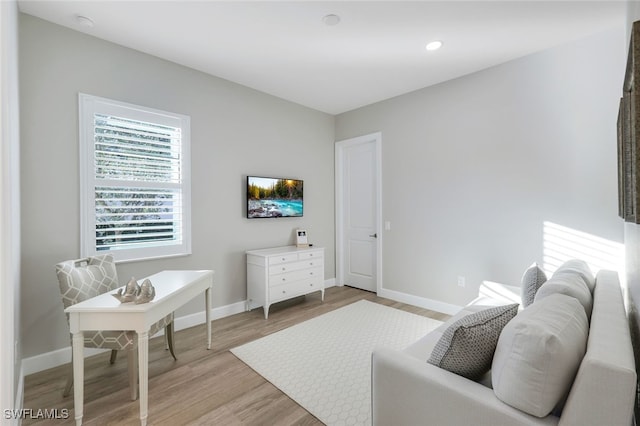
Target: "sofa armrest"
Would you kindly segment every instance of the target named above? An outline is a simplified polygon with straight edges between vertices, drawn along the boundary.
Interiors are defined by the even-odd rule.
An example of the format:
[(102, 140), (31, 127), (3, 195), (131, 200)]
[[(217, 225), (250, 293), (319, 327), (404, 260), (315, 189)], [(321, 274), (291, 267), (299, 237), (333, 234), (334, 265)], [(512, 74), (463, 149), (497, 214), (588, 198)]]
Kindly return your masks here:
[(432, 424), (441, 426), (478, 425), (557, 425), (558, 417), (550, 416), (541, 419), (529, 415), (505, 404), (496, 397), (492, 389), (462, 377), (401, 352), (386, 348), (377, 348), (372, 355), (372, 424), (381, 426), (398, 425)]
[(597, 274), (592, 315), (586, 353), (578, 371), (562, 414), (561, 425), (594, 425), (625, 426), (632, 423), (634, 406), (636, 396), (637, 376), (631, 337), (621, 289), (617, 272), (602, 270)]

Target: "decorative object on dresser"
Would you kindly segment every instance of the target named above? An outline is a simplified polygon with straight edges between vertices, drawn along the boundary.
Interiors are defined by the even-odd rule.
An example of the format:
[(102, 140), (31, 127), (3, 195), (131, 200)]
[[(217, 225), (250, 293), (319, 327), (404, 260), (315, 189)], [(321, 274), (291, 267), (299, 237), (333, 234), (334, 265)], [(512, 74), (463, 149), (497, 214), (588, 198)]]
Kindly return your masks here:
[(314, 247), (299, 248), (295, 246), (280, 247), (247, 251), (247, 311), (262, 306), (264, 310), (265, 319), (267, 319), (270, 305), (277, 302), (319, 291), (324, 301), (324, 248)]
[(296, 232), (296, 245), (298, 248), (305, 247), (309, 247), (309, 245), (307, 235), (307, 231), (303, 229), (297, 229)]

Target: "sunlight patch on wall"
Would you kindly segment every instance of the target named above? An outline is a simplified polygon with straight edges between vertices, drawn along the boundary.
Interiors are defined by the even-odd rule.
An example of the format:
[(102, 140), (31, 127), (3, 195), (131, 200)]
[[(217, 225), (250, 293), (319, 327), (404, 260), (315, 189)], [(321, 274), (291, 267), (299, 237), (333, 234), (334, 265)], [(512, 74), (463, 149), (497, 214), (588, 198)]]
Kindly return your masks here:
[(624, 244), (605, 239), (597, 236), (547, 221), (543, 225), (543, 269), (549, 277), (561, 264), (570, 259), (581, 259), (587, 262), (595, 275), (601, 269), (616, 270), (620, 278), (624, 278), (625, 264)]

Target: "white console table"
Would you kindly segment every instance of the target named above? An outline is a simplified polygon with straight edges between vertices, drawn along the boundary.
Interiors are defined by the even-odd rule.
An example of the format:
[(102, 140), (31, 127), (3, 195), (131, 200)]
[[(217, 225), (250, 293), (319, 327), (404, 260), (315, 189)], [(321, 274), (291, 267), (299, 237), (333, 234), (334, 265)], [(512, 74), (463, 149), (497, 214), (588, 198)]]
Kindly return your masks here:
[(68, 307), (65, 312), (69, 314), (70, 329), (72, 337), (74, 388), (74, 404), (76, 425), (81, 426), (83, 415), (84, 385), (84, 330), (134, 330), (138, 336), (138, 358), (140, 413), (141, 426), (147, 425), (148, 409), (148, 350), (149, 330), (151, 325), (203, 292), (205, 297), (205, 312), (207, 328), (207, 349), (211, 348), (211, 323), (210, 319), (211, 301), (211, 293), (214, 272), (210, 270), (187, 271), (163, 271), (148, 277), (157, 291), (153, 301), (143, 304), (121, 303), (108, 292)]
[(265, 319), (267, 319), (270, 305), (274, 303), (321, 290), (322, 300), (324, 300), (324, 248), (314, 247), (299, 248), (295, 246), (286, 246), (259, 250), (247, 251), (247, 311), (263, 305)]

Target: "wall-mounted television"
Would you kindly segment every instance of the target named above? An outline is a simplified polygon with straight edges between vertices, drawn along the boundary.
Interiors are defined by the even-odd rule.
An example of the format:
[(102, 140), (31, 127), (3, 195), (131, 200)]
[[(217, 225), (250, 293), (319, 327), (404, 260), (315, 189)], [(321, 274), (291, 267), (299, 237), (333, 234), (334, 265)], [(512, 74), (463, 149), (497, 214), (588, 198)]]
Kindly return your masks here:
[(258, 218), (301, 217), (303, 216), (303, 180), (280, 178), (269, 177), (247, 176), (247, 218), (251, 219)]

